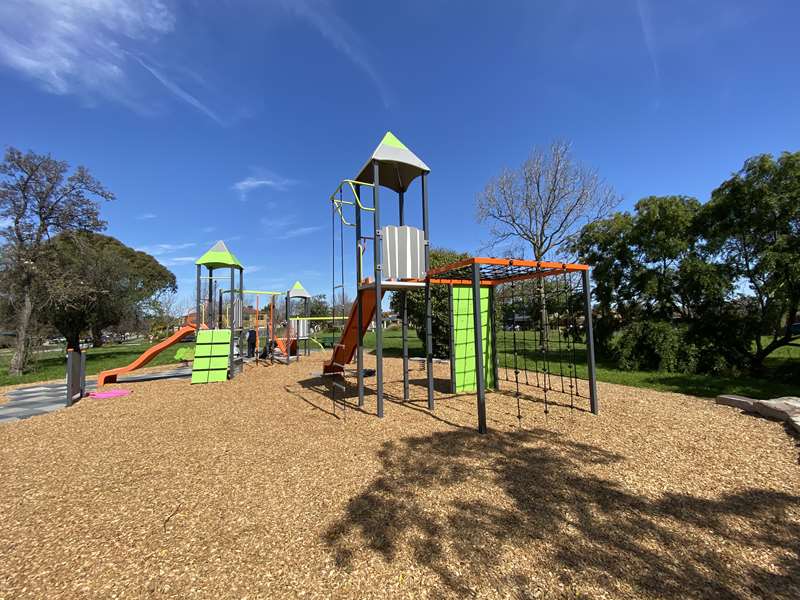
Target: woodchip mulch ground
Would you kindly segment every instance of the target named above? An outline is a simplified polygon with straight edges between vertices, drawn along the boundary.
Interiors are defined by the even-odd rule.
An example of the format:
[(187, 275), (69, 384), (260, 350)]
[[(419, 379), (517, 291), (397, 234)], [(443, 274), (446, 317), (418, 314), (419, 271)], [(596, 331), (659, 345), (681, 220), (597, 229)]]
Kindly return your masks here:
[[(411, 402), (403, 403), (398, 360), (387, 360), (386, 419), (374, 417), (374, 398), (368, 398), (365, 412), (333, 405), (319, 372), (322, 359), (310, 358), (292, 366), (248, 367), (246, 374), (222, 385), (192, 386), (184, 379), (127, 384), (134, 394), (124, 399), (84, 400), (71, 409), (0, 427), (0, 598), (194, 598), (355, 597), (654, 598), (800, 598), (800, 471), (797, 442), (783, 426), (696, 398), (600, 384), (601, 416), (570, 406), (565, 396), (545, 415), (540, 400), (523, 400), (521, 428), (513, 395), (488, 394), (490, 435), (476, 435), (474, 397), (438, 394), (435, 414), (425, 411), (424, 372), (414, 365)], [(448, 365), (437, 365), (437, 379), (446, 379)]]

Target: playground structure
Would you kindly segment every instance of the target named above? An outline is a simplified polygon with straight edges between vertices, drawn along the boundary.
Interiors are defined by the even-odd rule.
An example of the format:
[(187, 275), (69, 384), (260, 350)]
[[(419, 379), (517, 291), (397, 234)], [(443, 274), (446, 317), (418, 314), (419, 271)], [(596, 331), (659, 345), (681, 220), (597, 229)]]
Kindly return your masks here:
[[(588, 399), (591, 412), (599, 412), (596, 389), (589, 274), (585, 265), (503, 258), (470, 258), (431, 270), (427, 176), (431, 169), (389, 131), (355, 177), (343, 180), (330, 197), (332, 221), (332, 327), (339, 318), (346, 321), (329, 360), (323, 365), (323, 375), (331, 380), (334, 403), (337, 390), (345, 391), (344, 370), (355, 357), (359, 407), (365, 403), (364, 377), (373, 373), (364, 369), (364, 335), (374, 322), (376, 369), (376, 411), (379, 418), (384, 416), (382, 299), (387, 291), (400, 294), (402, 349), (403, 401), (409, 401), (408, 293), (424, 293), (424, 332), (427, 408), (434, 411), (432, 286), (448, 286), (450, 389), (451, 393), (476, 393), (479, 432), (487, 432), (486, 389), (501, 391), (501, 381), (513, 383), (519, 420), (524, 387), (536, 387), (544, 392), (544, 412), (549, 412), (549, 391), (568, 395), (572, 409), (576, 399)], [(244, 290), (244, 267), (221, 240), (196, 261), (196, 309), (192, 321), (124, 367), (100, 373), (99, 385), (115, 381), (118, 375), (145, 366), (155, 355), (190, 335), (197, 335), (191, 382), (204, 383), (223, 381), (241, 373), (246, 359), (289, 362), (300, 360), (300, 341), (304, 342), (303, 355), (309, 355), (309, 341), (324, 345), (311, 337), (310, 295), (298, 281), (286, 292)], [(336, 314), (338, 293), (345, 307), (345, 226), (355, 230), (356, 295), (348, 316)], [(405, 195), (416, 178), (420, 179), (422, 229), (406, 224)], [(381, 225), (381, 187), (398, 193), (398, 224)], [(276, 299), (284, 295), (283, 333), (276, 326)], [(578, 376), (579, 354), (585, 353), (586, 385)], [(372, 206), (363, 203), (362, 189), (372, 188)], [(245, 305), (244, 294), (255, 296), (255, 308)], [(260, 297), (266, 297), (262, 327)], [(260, 343), (262, 329), (267, 339), (263, 352)], [(365, 277), (365, 260), (373, 275)], [(337, 217), (338, 223), (339, 260), (337, 264)]]
[[(509, 365), (513, 371), (519, 418), (522, 380), (529, 386), (532, 379), (544, 393), (545, 412), (549, 409), (547, 393), (555, 391), (569, 395), (571, 408), (576, 398), (588, 398), (591, 413), (598, 414), (588, 269), (585, 265), (497, 258), (470, 258), (431, 271), (427, 177), (431, 169), (389, 131), (354, 179), (344, 179), (330, 197), (332, 217), (332, 285), (334, 318), (337, 292), (345, 299), (345, 226), (355, 230), (356, 295), (344, 330), (322, 372), (332, 378), (332, 397), (336, 402), (336, 391), (347, 389), (342, 376), (355, 355), (359, 407), (364, 405), (364, 336), (372, 321), (375, 325), (376, 389), (376, 411), (379, 418), (384, 416), (382, 300), (386, 291), (400, 293), (402, 340), (403, 401), (409, 400), (408, 292), (424, 292), (424, 326), (427, 408), (434, 411), (433, 346), (431, 289), (433, 285), (449, 285), (451, 391), (476, 393), (479, 433), (487, 432), (486, 388), (500, 390), (498, 338), (498, 318), (503, 311), (511, 314), (510, 331), (502, 331), (504, 379), (510, 383)], [(420, 178), (422, 230), (405, 223), (405, 195), (415, 178)], [(394, 191), (398, 199), (398, 225), (382, 225), (381, 187)], [(577, 348), (580, 339), (586, 347), (587, 386), (582, 391), (577, 374)], [(370, 242), (372, 277), (365, 277), (364, 262)], [(362, 189), (371, 188), (372, 206), (363, 203)], [(529, 346), (527, 331), (533, 334), (533, 346)], [(339, 260), (337, 264), (337, 216), (338, 222)], [(498, 312), (497, 305), (502, 303), (506, 310)], [(372, 222), (363, 222), (371, 214)]]
[[(158, 354), (191, 336), (195, 336), (195, 347), (192, 364), (192, 383), (206, 383), (224, 381), (241, 373), (246, 360), (289, 363), (300, 358), (300, 342), (305, 341), (304, 354), (309, 354), (308, 342), (311, 338), (309, 325), (315, 318), (308, 316), (308, 303), (311, 296), (298, 280), (287, 292), (244, 290), (244, 267), (222, 241), (218, 242), (196, 261), (196, 296), (195, 311), (186, 317), (182, 326), (168, 337), (149, 348), (128, 365), (99, 373), (98, 385), (116, 382), (118, 377), (144, 367)], [(284, 296), (286, 321), (281, 335), (276, 324), (276, 297)], [(254, 297), (255, 306), (245, 305), (245, 295)], [(249, 356), (251, 331), (255, 338), (252, 356)], [(260, 299), (265, 295), (270, 299), (261, 306)], [(265, 339), (263, 350), (261, 344), (263, 330)], [(262, 309), (264, 313), (263, 324), (261, 318)], [(329, 321), (328, 317), (316, 319)]]

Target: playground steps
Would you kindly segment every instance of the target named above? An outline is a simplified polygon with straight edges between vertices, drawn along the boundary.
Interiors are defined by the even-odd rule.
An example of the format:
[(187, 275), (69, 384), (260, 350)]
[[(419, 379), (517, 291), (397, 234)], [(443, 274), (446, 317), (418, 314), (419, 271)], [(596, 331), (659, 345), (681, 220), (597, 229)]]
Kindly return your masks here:
[[(359, 334), (358, 317), (358, 301), (352, 304), (351, 312), (338, 344), (334, 346), (334, 350), (330, 360), (323, 367), (323, 372), (327, 374), (343, 372), (345, 365), (351, 362), (356, 352)], [(362, 316), (360, 328), (360, 333), (365, 333), (374, 317), (377, 304), (376, 299), (376, 293), (374, 288), (368, 288), (358, 291), (362, 305)]]

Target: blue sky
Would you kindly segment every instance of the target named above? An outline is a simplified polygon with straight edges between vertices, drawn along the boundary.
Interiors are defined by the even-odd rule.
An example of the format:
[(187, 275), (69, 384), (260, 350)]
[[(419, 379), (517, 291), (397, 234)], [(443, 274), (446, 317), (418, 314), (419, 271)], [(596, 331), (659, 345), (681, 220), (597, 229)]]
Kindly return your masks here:
[[(558, 138), (571, 140), (576, 157), (599, 170), (624, 198), (623, 209), (649, 194), (690, 194), (706, 201), (711, 190), (753, 154), (800, 149), (799, 3), (793, 2), (675, 1), (632, 0), (603, 2), (384, 2), (97, 0), (3, 0), (0, 17), (0, 142), (86, 165), (118, 198), (102, 208), (110, 233), (129, 245), (149, 251), (176, 273), (184, 296), (193, 294), (193, 260), (217, 239), (224, 239), (245, 264), (247, 287), (286, 289), (298, 278), (314, 293), (330, 289), (330, 214), (326, 201), (340, 179), (354, 176), (387, 129), (392, 131), (430, 166), (431, 239), (435, 245), (474, 253), (486, 238), (486, 229), (475, 222), (474, 196), (502, 167), (520, 164), (532, 148)], [(395, 222), (394, 202), (385, 203), (384, 214)], [(409, 221), (419, 219), (415, 191)]]

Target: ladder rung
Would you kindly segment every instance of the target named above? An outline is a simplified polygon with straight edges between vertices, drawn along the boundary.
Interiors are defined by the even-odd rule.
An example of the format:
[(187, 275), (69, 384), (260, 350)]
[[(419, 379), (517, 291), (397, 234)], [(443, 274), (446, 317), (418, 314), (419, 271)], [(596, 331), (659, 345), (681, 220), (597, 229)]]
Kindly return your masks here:
[(344, 391), (345, 389), (346, 391), (346, 385), (338, 382), (336, 381), (332, 381), (333, 386)]

